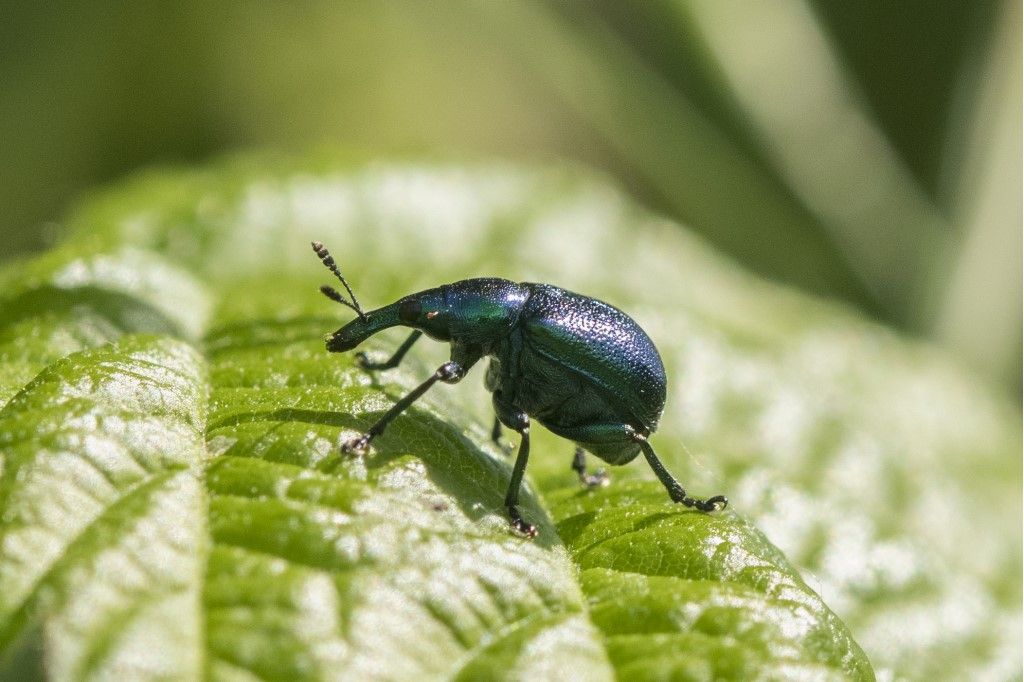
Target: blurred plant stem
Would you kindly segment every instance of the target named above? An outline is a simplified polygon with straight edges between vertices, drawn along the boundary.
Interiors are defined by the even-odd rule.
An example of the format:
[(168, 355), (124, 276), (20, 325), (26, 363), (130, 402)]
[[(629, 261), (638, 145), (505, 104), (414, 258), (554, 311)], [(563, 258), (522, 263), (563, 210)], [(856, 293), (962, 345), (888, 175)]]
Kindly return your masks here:
[(984, 66), (981, 91), (972, 109), (960, 118), (962, 127), (954, 132), (967, 140), (964, 169), (955, 174), (958, 234), (954, 260), (949, 278), (937, 284), (945, 287), (942, 308), (935, 321), (934, 335), (994, 380), (1021, 389), (1021, 290), (1022, 214), (1020, 201), (1022, 182), (1021, 154), (1022, 141), (1021, 38), (1019, 30), (1022, 18), (1020, 4), (1007, 3)]
[(691, 16), (709, 45), (728, 87), (742, 106), (750, 126), (780, 176), (809, 209), (871, 295), (893, 317), (919, 329), (927, 325), (937, 302), (928, 289), (936, 262), (947, 251), (951, 231), (856, 96), (810, 7), (800, 0), (787, 2), (751, 3), (734, 0), (675, 0), (672, 4), (680, 12)]
[[(816, 220), (785, 187), (770, 176), (681, 93), (667, 83), (612, 32), (587, 13), (554, 9), (544, 1), (474, 4), (495, 40), (500, 40), (589, 127), (635, 177), (652, 189), (666, 206), (720, 247), (763, 274), (852, 301), (878, 312), (875, 298), (850, 268), (832, 240), (820, 230)], [(519, 36), (530, 36), (529, 43), (514, 39)]]

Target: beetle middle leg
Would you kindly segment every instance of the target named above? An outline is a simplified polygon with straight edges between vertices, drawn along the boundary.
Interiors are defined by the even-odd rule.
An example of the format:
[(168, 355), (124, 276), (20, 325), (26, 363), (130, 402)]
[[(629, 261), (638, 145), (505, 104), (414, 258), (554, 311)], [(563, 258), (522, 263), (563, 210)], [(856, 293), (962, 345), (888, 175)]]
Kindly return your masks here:
[(598, 469), (594, 474), (588, 474), (586, 470), (585, 452), (582, 447), (576, 446), (574, 455), (571, 467), (577, 474), (581, 484), (589, 489), (605, 486), (609, 484), (610, 479), (604, 469)]
[(382, 434), (390, 422), (409, 407), (438, 381), (453, 384), (461, 380), (467, 372), (458, 362), (450, 361), (440, 366), (433, 375), (401, 399), (390, 409), (364, 434), (345, 443), (342, 447), (343, 452), (354, 454), (361, 454), (365, 452), (373, 438)]
[(381, 362), (374, 362), (370, 361), (368, 356), (365, 352), (361, 351), (356, 354), (356, 364), (360, 367), (367, 370), (386, 370), (398, 366), (408, 351), (422, 335), (423, 331), (417, 330), (412, 332), (409, 336), (399, 347), (388, 360)]
[(521, 439), (518, 453), (505, 500), (505, 504), (513, 529), (527, 537), (535, 537), (537, 533), (536, 527), (524, 521), (521, 516), (518, 508), (519, 500), (519, 492), (529, 456), (530, 444), (530, 424), (528, 416), (523, 412), (517, 412), (513, 428), (520, 433)]

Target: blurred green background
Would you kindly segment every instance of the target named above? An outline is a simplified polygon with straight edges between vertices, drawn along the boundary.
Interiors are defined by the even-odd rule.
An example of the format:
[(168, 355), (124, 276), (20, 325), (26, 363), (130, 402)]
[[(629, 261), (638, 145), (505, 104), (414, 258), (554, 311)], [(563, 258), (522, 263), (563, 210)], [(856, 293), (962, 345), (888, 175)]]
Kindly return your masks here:
[(571, 159), (604, 169), (644, 202), (682, 221), (759, 274), (856, 306), (888, 324), (945, 345), (1019, 399), (1021, 372), (1021, 6), (1011, 0), (791, 1), (683, 0), (353, 1), (341, 3), (145, 2), (7, 3), (0, 27), (0, 145), (0, 261), (47, 246), (61, 232), (55, 223), (76, 195), (151, 164), (192, 164), (229, 150), (269, 147), (296, 150), (326, 143), (363, 156), (500, 157), (521, 160)]

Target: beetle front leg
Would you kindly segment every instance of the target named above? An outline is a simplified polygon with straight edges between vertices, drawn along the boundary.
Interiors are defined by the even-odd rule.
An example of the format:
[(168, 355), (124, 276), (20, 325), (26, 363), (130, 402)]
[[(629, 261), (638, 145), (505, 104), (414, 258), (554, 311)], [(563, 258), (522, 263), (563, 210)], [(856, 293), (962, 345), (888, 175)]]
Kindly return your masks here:
[(577, 473), (580, 483), (585, 487), (590, 489), (607, 486), (611, 480), (603, 468), (598, 470), (593, 474), (588, 474), (586, 470), (585, 453), (583, 448), (576, 446), (573, 461), (571, 465), (571, 469)]
[(529, 432), (530, 428), (528, 416), (522, 412), (515, 414), (517, 422), (514, 427), (521, 434), (521, 442), (505, 500), (505, 505), (508, 512), (511, 524), (514, 530), (530, 538), (535, 537), (537, 533), (536, 527), (524, 521), (521, 516), (518, 507), (519, 492), (529, 456), (530, 444)]
[(373, 371), (390, 369), (398, 366), (408, 351), (422, 335), (423, 331), (417, 330), (412, 332), (409, 336), (400, 346), (386, 362), (371, 362), (368, 356), (365, 352), (361, 351), (356, 354), (356, 364), (363, 369)]
[(401, 399), (390, 409), (364, 434), (345, 443), (341, 449), (347, 454), (364, 454), (373, 438), (382, 434), (391, 421), (404, 411), (433, 386), (438, 381), (451, 384), (456, 383), (465, 376), (466, 371), (461, 365), (454, 361), (449, 361), (439, 367), (433, 375)]

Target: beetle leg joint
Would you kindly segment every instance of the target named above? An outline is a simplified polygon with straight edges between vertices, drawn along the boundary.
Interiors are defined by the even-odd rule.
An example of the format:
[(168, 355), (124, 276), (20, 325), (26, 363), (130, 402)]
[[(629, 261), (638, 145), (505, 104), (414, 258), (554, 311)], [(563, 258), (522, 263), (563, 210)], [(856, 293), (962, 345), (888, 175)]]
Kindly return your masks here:
[(634, 441), (638, 443), (642, 443), (647, 441), (647, 435), (637, 430), (633, 427), (627, 424), (625, 427), (628, 437)]
[(460, 365), (454, 362), (447, 362), (440, 367), (436, 373), (437, 379), (446, 383), (456, 383), (463, 377), (464, 371)]

